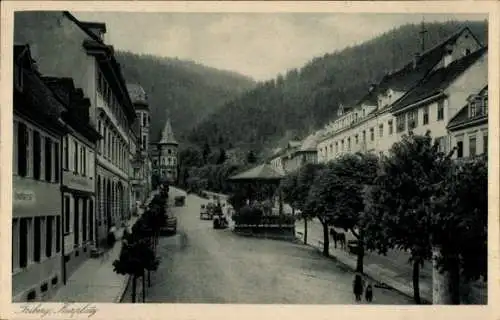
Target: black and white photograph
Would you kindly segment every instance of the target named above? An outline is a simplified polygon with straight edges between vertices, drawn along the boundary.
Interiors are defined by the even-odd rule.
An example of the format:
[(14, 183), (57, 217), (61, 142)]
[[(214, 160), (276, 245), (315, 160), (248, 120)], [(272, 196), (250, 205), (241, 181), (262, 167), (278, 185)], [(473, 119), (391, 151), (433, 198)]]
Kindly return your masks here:
[(497, 137), (489, 134), (488, 113), (489, 80), (489, 64), (490, 20), (488, 12), (428, 12), (317, 12), (168, 11), (168, 3), (159, 11), (143, 11), (138, 3), (123, 10), (71, 8), (16, 10), (12, 15), (12, 42), (1, 54), (10, 56), (11, 108), (3, 121), (12, 133), (10, 144), (2, 142), (11, 171), (12, 216), (3, 223), (11, 224), (11, 304), (21, 304), (26, 313), (43, 313), (45, 303), (80, 304), (71, 312), (90, 317), (98, 304), (348, 305), (352, 307), (390, 305), (487, 305), (491, 282), (489, 271), (489, 159), (497, 149)]

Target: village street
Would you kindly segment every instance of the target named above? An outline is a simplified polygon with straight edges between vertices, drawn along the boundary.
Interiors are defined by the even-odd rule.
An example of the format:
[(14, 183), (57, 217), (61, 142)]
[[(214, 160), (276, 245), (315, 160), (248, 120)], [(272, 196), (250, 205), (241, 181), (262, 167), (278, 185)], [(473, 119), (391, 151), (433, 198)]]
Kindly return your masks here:
[[(165, 302), (170, 303), (254, 303), (258, 304), (277, 303), (334, 304), (355, 304), (352, 292), (352, 272), (330, 260), (323, 257), (315, 250), (299, 244), (237, 236), (230, 229), (220, 230), (213, 230), (211, 221), (199, 219), (199, 206), (207, 201), (194, 195), (188, 195), (185, 207), (173, 207), (173, 213), (178, 219), (178, 235), (166, 238), (161, 238), (157, 253), (162, 259), (158, 270), (152, 274), (152, 287), (147, 290), (146, 302), (155, 303)], [(375, 288), (374, 304), (407, 304), (412, 300), (394, 291)], [(169, 199), (182, 192), (171, 187)]]

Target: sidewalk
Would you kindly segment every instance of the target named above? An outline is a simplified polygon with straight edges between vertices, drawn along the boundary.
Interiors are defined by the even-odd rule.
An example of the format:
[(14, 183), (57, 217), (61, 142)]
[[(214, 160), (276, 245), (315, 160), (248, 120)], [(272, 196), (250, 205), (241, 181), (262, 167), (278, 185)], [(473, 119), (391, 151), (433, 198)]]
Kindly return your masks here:
[[(375, 253), (365, 252), (363, 264), (364, 273), (376, 281), (383, 283), (409, 296), (413, 296), (412, 265), (408, 262), (409, 254), (401, 251), (389, 251), (387, 256), (379, 255)], [(420, 294), (422, 299), (431, 302), (432, 300), (432, 271), (430, 263), (428, 261), (420, 271)], [(330, 244), (329, 249), (330, 255), (342, 263), (353, 269), (356, 269), (357, 256), (339, 248), (339, 244), (337, 249), (334, 248), (334, 243), (330, 237)], [(323, 247), (323, 238), (322, 227), (319, 222), (311, 221), (308, 224), (308, 237), (307, 241), (308, 245), (315, 247), (322, 251)], [(296, 221), (296, 234), (299, 239), (303, 239), (304, 226), (302, 221)], [(352, 235), (346, 233), (346, 240), (351, 240)]]
[[(115, 233), (116, 241), (114, 247), (99, 258), (90, 258), (84, 262), (71, 276), (68, 280), (65, 286), (61, 287), (55, 295), (50, 300), (53, 302), (83, 302), (106, 303), (119, 303), (126, 288), (128, 281), (128, 275), (119, 275), (113, 271), (113, 262), (119, 257), (122, 245), (122, 239), (125, 228), (131, 228), (136, 222), (142, 213), (140, 211), (138, 216), (133, 217), (127, 222), (127, 226), (118, 229)], [(151, 201), (152, 197), (150, 197), (147, 202)]]

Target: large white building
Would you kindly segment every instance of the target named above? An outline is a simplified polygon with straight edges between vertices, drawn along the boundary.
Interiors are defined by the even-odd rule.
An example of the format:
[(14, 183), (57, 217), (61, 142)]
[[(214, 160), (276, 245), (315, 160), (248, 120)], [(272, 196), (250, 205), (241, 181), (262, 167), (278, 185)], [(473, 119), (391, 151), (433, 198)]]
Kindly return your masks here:
[(365, 97), (354, 107), (340, 107), (337, 119), (324, 128), (324, 137), (319, 141), (317, 149), (319, 162), (327, 162), (347, 152), (387, 152), (395, 142), (399, 140), (403, 134), (407, 134), (410, 130), (417, 134), (424, 134), (428, 129), (434, 138), (439, 140), (443, 150), (450, 150), (450, 140), (446, 126), (451, 118), (456, 115), (469, 95), (480, 90), (486, 85), (488, 76), (487, 49), (480, 44), (468, 28), (464, 28), (439, 45), (416, 56), (414, 60), (396, 72), (386, 75), (379, 84), (371, 88)]

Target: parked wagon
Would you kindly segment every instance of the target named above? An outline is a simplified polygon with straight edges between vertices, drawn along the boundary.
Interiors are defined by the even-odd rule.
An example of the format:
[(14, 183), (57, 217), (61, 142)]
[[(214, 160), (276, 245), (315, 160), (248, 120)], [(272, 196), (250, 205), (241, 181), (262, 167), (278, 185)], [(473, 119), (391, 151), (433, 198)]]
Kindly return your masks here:
[(177, 196), (174, 198), (175, 206), (184, 206), (185, 202), (185, 196)]

